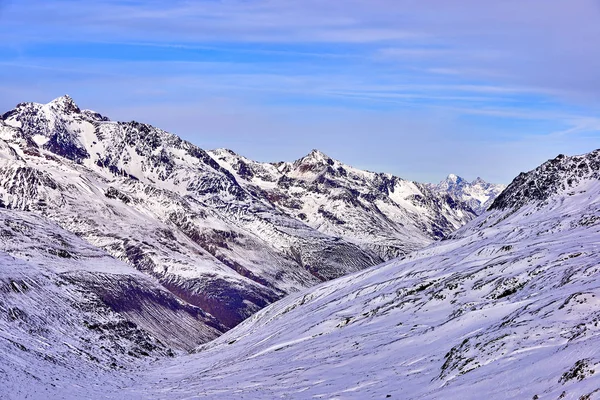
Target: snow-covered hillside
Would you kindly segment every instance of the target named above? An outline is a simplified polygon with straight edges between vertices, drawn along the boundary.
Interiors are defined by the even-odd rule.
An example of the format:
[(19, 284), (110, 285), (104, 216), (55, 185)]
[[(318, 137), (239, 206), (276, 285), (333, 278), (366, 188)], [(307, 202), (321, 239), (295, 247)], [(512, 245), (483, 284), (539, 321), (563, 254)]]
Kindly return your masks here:
[[(343, 167), (332, 161), (338, 174), (346, 173), (349, 178), (339, 179), (313, 170), (314, 178), (303, 194), (299, 182), (308, 179), (303, 172), (311, 163), (307, 160), (295, 162), (296, 169), (280, 180), (290, 179), (289, 188), (280, 199), (278, 192), (264, 190), (269, 185), (254, 186), (241, 179), (239, 167), (232, 173), (200, 148), (160, 129), (137, 122), (114, 122), (96, 112), (80, 109), (70, 97), (64, 96), (47, 104), (23, 103), (0, 117), (0, 207), (29, 211), (45, 217), (110, 254), (158, 280), (168, 290), (216, 317), (219, 322), (230, 328), (265, 306), (287, 294), (380, 263), (383, 259), (430, 243), (473, 217), (471, 212), (449, 197), (434, 195), (419, 185)], [(366, 177), (382, 187), (379, 194), (374, 188), (362, 189)], [(287, 195), (290, 201), (304, 204), (297, 213), (295, 205), (283, 206)], [(303, 220), (300, 214), (303, 208), (312, 208)], [(279, 179), (275, 166), (265, 166)]]
[(427, 185), (437, 193), (447, 193), (460, 200), (468, 204), (471, 209), (475, 211), (478, 215), (482, 213), (488, 209), (494, 201), (497, 196), (506, 188), (506, 185), (488, 183), (478, 176), (474, 181), (469, 182), (457, 175), (449, 174), (447, 178), (438, 184), (434, 184)]
[[(84, 241), (71, 233), (31, 213), (0, 209), (0, 398), (21, 399), (33, 394), (37, 398), (58, 398), (65, 389), (75, 397), (86, 398), (87, 389), (83, 385), (113, 385), (119, 381), (126, 381), (131, 368), (146, 361), (186, 353), (199, 344), (215, 338), (225, 330), (215, 319), (198, 308), (181, 301), (151, 278)], [(77, 380), (83, 383), (73, 387)]]
[(600, 208), (600, 150), (581, 157), (560, 157), (516, 178), (490, 210), (445, 240), (408, 256), (292, 295), (257, 313), (235, 329), (199, 349), (197, 354), (160, 364), (138, 376), (127, 394), (159, 398), (306, 398), (497, 399), (596, 399), (600, 393)]

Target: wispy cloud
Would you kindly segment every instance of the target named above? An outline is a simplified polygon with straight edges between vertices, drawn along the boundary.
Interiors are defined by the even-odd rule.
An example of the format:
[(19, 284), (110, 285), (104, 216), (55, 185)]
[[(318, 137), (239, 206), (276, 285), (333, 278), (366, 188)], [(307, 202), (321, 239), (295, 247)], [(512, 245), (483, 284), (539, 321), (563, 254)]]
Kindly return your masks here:
[(600, 134), (600, 118), (580, 117), (572, 117), (567, 119), (567, 121), (570, 125), (568, 128), (560, 131), (553, 132), (551, 136), (563, 137), (563, 136), (579, 134), (584, 133), (591, 133)]
[[(388, 166), (398, 173), (433, 180), (448, 172), (488, 168), (481, 163), (497, 160), (486, 172), (505, 181), (524, 167), (560, 151), (579, 151), (599, 138), (597, 118), (600, 113), (600, 52), (596, 51), (600, 30), (600, 8), (596, 0), (536, 0), (483, 2), (479, 0), (433, 1), (391, 0), (299, 1), (279, 0), (176, 1), (104, 0), (89, 2), (71, 0), (0, 2), (0, 106), (6, 108), (25, 100), (44, 101), (68, 92), (86, 107), (115, 113), (118, 118), (148, 120), (176, 132), (204, 139), (202, 128), (218, 134), (213, 141), (225, 140), (224, 146), (238, 143), (263, 158), (271, 158), (260, 149), (272, 150), (309, 148), (344, 149), (337, 157), (353, 161), (354, 151), (343, 135), (378, 154), (384, 142)], [(269, 138), (254, 146), (242, 132), (264, 133)], [(428, 151), (437, 161), (434, 168), (429, 161), (412, 156), (417, 151)], [(528, 161), (526, 147), (535, 143), (537, 156)], [(502, 164), (497, 152), (507, 158), (519, 156), (521, 161)], [(293, 147), (284, 144), (293, 136)], [(372, 163), (381, 163), (381, 158), (373, 157)], [(425, 131), (428, 140), (420, 144)]]

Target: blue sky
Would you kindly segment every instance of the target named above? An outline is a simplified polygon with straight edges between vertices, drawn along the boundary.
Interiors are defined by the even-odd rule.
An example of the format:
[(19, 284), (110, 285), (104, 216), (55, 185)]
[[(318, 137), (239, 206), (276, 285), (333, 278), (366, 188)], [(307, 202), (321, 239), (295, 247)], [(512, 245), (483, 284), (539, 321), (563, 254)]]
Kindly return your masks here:
[(93, 109), (117, 120), (136, 120), (151, 123), (207, 148), (226, 147), (251, 158), (264, 161), (294, 160), (316, 148), (351, 165), (422, 181), (439, 181), (449, 173), (507, 183), (517, 174), (561, 153), (576, 154), (600, 148), (600, 23), (600, 2), (596, 0), (515, 0), (493, 1), (469, 0), (347, 0), (333, 1), (315, 0), (127, 1), (123, 0), (69, 1), (0, 0), (0, 110), (8, 110), (23, 101), (46, 102), (68, 92), (81, 107)]

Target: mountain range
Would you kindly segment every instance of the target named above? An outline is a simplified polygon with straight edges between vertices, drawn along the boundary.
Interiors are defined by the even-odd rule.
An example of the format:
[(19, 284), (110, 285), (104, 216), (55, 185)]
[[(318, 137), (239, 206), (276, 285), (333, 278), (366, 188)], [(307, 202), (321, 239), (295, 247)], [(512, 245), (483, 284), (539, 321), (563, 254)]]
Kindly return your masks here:
[(0, 207), (31, 212), (45, 218), (153, 278), (178, 297), (212, 315), (228, 330), (260, 309), (285, 295), (333, 278), (357, 271), (424, 246), (447, 235), (476, 215), (468, 205), (445, 193), (437, 193), (420, 184), (385, 174), (370, 173), (352, 168), (315, 151), (293, 163), (257, 163), (225, 150), (208, 152), (176, 136), (146, 124), (135, 122), (114, 122), (97, 112), (80, 109), (70, 97), (64, 96), (46, 104), (22, 103), (2, 116), (0, 123)]
[(589, 399), (599, 395), (599, 322), (600, 150), (579, 156), (560, 156), (516, 177), (507, 188), (477, 179), (471, 183), (453, 174), (437, 185), (411, 182), (392, 175), (359, 170), (315, 150), (295, 162), (259, 163), (225, 149), (207, 151), (157, 128), (137, 122), (114, 122), (96, 112), (81, 109), (67, 95), (47, 104), (23, 103), (2, 116), (0, 124), (0, 385), (4, 398), (22, 398), (386, 398), (553, 398)]

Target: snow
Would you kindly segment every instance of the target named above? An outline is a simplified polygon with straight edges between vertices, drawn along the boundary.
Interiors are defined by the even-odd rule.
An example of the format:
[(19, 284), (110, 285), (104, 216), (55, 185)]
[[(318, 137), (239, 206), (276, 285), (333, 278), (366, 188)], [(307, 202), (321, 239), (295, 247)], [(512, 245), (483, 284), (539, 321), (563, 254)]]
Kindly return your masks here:
[(49, 139), (45, 136), (40, 134), (36, 134), (38, 135), (33, 135), (32, 138), (37, 145), (41, 147), (47, 143)]

